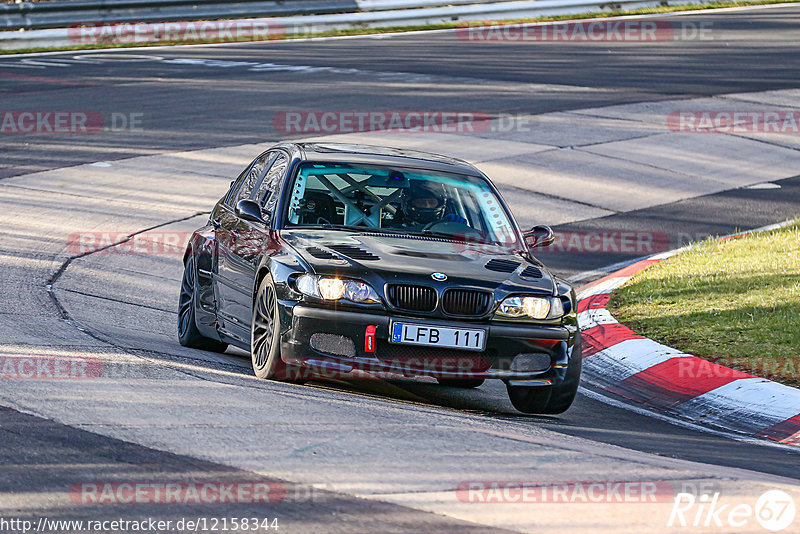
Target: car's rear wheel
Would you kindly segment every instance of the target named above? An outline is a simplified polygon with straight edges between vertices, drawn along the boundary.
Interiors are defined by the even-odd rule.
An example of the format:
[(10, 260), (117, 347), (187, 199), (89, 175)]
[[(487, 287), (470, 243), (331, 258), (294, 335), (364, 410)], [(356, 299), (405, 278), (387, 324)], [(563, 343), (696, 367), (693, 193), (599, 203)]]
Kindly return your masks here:
[(251, 328), (251, 359), (254, 372), (257, 377), (267, 379), (290, 381), (299, 381), (299, 370), (295, 367), (286, 365), (280, 357), (280, 323), (278, 303), (274, 285), (270, 276), (266, 276), (259, 285), (253, 307), (253, 312)]
[(518, 386), (506, 385), (510, 401), (515, 408), (523, 413), (536, 414), (559, 414), (565, 412), (572, 404), (576, 396), (580, 381), (582, 359), (579, 344), (572, 357), (564, 383), (557, 386), (544, 387), (536, 386)]
[(178, 322), (178, 338), (181, 345), (192, 348), (216, 352), (223, 352), (229, 347), (226, 343), (203, 336), (197, 328), (195, 318), (196, 273), (194, 256), (190, 254), (185, 264), (179, 299)]
[(438, 378), (437, 380), (440, 385), (458, 388), (469, 389), (480, 387), (485, 381), (485, 379), (448, 379)]

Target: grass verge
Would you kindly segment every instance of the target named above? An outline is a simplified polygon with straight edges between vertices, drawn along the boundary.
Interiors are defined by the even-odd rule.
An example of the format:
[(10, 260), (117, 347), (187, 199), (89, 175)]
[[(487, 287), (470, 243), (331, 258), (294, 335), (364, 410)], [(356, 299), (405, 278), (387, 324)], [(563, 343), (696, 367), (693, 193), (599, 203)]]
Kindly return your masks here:
[(609, 310), (619, 321), (635, 331), (656, 341), (719, 364), (775, 380), (796, 387), (800, 386), (800, 221), (785, 228), (724, 241), (710, 240), (666, 260), (656, 263), (630, 280), (621, 288), (612, 293)]
[[(513, 24), (614, 17), (623, 16), (668, 13), (684, 11), (697, 11), (726, 8), (789, 3), (798, 3), (800, 0), (745, 0), (741, 1), (719, 1), (702, 4), (690, 4), (654, 7), (631, 10), (618, 10), (557, 16), (487, 21), (487, 24)], [(454, 22), (445, 24), (423, 25), (377, 28), (356, 28), (318, 32), (311, 34), (289, 34), (277, 37), (273, 40), (289, 40), (319, 37), (328, 37), (362, 35), (445, 29), (451, 29), (463, 26), (466, 22)], [(0, 55), (8, 55), (41, 52), (126, 48), (140, 48), (145, 47), (217, 43), (221, 41), (198, 41), (165, 41), (138, 43), (108, 43), (47, 48), (33, 48), (9, 50), (0, 50)]]

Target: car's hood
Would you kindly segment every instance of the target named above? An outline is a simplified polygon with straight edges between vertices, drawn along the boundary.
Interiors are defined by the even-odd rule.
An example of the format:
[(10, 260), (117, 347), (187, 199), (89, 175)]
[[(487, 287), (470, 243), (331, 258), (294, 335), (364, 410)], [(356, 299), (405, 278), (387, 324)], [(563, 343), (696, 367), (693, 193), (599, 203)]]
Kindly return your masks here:
[(555, 284), (552, 275), (545, 267), (525, 256), (494, 245), (464, 243), (435, 238), (392, 234), (304, 228), (281, 231), (281, 236), (311, 268), (316, 274), (335, 274), (365, 279), (377, 282), (376, 277), (385, 282), (408, 282), (433, 283), (432, 273), (441, 273), (447, 276), (448, 284), (475, 286), (491, 290), (500, 289), (509, 292), (530, 292), (554, 294)]

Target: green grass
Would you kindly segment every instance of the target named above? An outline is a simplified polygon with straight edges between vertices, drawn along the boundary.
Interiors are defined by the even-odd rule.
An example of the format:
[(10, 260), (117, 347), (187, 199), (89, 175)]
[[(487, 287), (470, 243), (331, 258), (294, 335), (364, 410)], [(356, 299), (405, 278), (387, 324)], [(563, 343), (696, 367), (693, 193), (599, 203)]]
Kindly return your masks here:
[(652, 266), (634, 277), (612, 295), (609, 310), (621, 322), (635, 331), (659, 342), (713, 362), (798, 387), (800, 383), (800, 222), (778, 230), (723, 241), (710, 239), (697, 246)]
[[(800, 2), (800, 0), (746, 0), (742, 1), (718, 1), (700, 5), (692, 4), (666, 6), (628, 10), (612, 10), (600, 12), (544, 17), (513, 19), (498, 21), (487, 21), (487, 24), (507, 24), (556, 21), (649, 14), (670, 13), (681, 11), (697, 11), (711, 9)], [(361, 35), (457, 28), (463, 26), (465, 22), (455, 22), (444, 24), (406, 26), (379, 28), (358, 28), (326, 31), (309, 34), (303, 34), (280, 36), (273, 40), (296, 39), (314, 37), (323, 37)], [(148, 43), (105, 44), (78, 45), (69, 47), (47, 48), (34, 48), (10, 50), (0, 50), (0, 55), (17, 54), (50, 51), (63, 51), (120, 48), (134, 48), (171, 45), (200, 44), (213, 43), (217, 41), (199, 41), (163, 41)]]

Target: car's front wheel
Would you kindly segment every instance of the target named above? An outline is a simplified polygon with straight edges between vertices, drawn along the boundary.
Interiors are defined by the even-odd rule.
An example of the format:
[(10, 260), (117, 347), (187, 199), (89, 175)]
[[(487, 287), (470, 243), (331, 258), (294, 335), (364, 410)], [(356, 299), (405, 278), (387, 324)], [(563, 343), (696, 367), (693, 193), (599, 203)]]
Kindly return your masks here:
[(257, 377), (267, 379), (291, 381), (299, 381), (299, 370), (295, 367), (286, 365), (280, 357), (280, 323), (278, 303), (275, 288), (270, 276), (266, 276), (259, 285), (254, 302), (251, 329), (251, 359), (254, 372)]
[(184, 270), (179, 299), (178, 322), (178, 336), (180, 344), (187, 347), (216, 352), (223, 352), (229, 347), (226, 343), (203, 336), (197, 328), (195, 318), (196, 273), (194, 255), (190, 254), (186, 261)]

